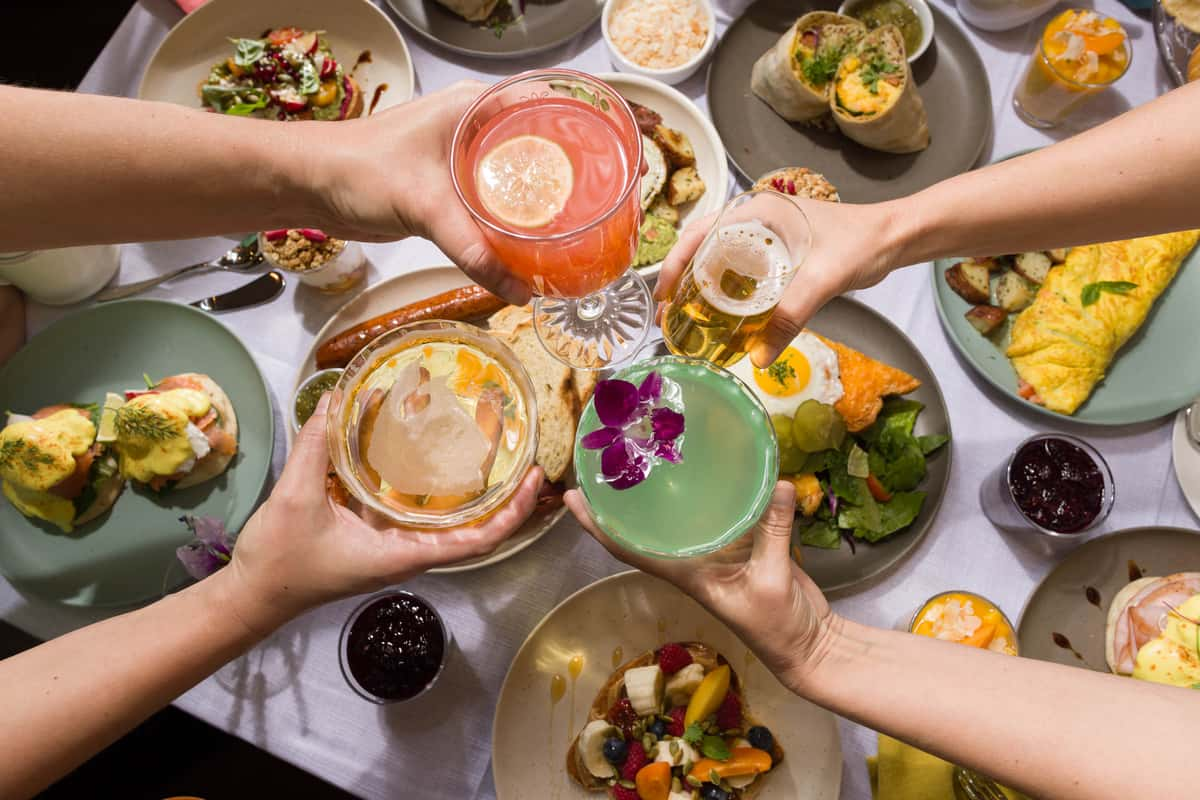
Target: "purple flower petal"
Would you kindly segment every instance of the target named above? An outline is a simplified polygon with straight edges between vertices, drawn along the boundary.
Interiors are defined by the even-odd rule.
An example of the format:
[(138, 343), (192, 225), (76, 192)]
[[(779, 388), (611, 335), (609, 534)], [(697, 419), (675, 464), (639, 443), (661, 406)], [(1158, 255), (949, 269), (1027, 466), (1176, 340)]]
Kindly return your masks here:
[(206, 545), (197, 540), (176, 549), (176, 555), (187, 573), (195, 580), (202, 580), (226, 565), (229, 561), (228, 557), (223, 557), (215, 553)]
[(631, 488), (641, 483), (647, 477), (645, 473), (641, 471), (629, 471), (616, 478), (609, 481), (609, 485), (616, 490), (623, 490)]
[(623, 439), (619, 439), (604, 450), (601, 456), (601, 470), (606, 478), (613, 478), (622, 474), (633, 462), (632, 454)]
[(671, 442), (659, 442), (656, 447), (655, 452), (657, 456), (671, 463), (676, 464), (681, 463), (682, 456), (674, 441)]
[(198, 542), (217, 552), (228, 555), (232, 552), (233, 542), (226, 530), (223, 521), (214, 517), (199, 517), (188, 515), (181, 518)]
[(662, 387), (662, 379), (660, 374), (656, 371), (652, 371), (646, 375), (638, 389), (638, 398), (642, 401), (657, 401), (661, 397)]
[(684, 415), (666, 407), (653, 410), (651, 417), (655, 441), (673, 441), (684, 432), (685, 421)]
[(629, 423), (638, 406), (638, 389), (631, 383), (620, 380), (602, 380), (597, 385), (595, 391), (595, 406), (598, 417), (607, 427), (622, 427)]
[(613, 427), (606, 427), (598, 429), (587, 434), (580, 440), (580, 444), (586, 449), (592, 450), (606, 448), (620, 437), (622, 432), (619, 428)]

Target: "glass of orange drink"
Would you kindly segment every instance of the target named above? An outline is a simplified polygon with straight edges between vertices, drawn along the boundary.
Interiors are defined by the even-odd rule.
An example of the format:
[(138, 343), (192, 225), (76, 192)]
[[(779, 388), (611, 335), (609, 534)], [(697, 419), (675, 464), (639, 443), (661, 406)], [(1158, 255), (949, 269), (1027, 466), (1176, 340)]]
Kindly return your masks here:
[(1055, 127), (1096, 95), (1104, 91), (1125, 74), (1129, 67), (1132, 53), (1126, 32), (1117, 21), (1087, 9), (1068, 9), (1052, 19), (1044, 29), (1024, 75), (1014, 91), (1013, 106), (1023, 120), (1034, 127), (1046, 128)]
[(451, 151), (451, 173), (456, 192), (503, 263), (533, 289), (535, 327), (544, 346), (559, 359), (577, 368), (596, 369), (628, 359), (640, 348), (650, 324), (654, 306), (644, 280), (629, 268), (636, 252), (641, 214), (639, 185), (643, 141), (631, 108), (615, 90), (593, 77), (570, 69), (529, 71), (503, 81), (482, 94), (465, 113), (455, 131)]

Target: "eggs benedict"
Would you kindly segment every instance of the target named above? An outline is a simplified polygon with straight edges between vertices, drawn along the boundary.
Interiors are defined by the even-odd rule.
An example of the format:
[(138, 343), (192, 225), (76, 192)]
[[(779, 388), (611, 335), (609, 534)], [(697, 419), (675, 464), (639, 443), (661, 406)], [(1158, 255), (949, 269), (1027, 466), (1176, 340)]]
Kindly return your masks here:
[(32, 415), (10, 414), (6, 426), (0, 433), (0, 487), (8, 501), (25, 516), (47, 521), (67, 533), (107, 512), (116, 501), (123, 488), (116, 461), (109, 447), (97, 441), (97, 428), (94, 420), (95, 406), (56, 405), (43, 408)]
[(99, 439), (111, 442), (116, 451), (121, 475), (158, 492), (168, 488), (188, 488), (217, 477), (226, 470), (237, 452), (238, 425), (233, 407), (224, 391), (208, 375), (185, 373), (164, 379), (146, 390), (129, 391), (123, 396), (109, 394), (102, 414)]
[(1111, 672), (1144, 680), (1189, 688), (1200, 684), (1200, 608), (1200, 573), (1179, 573), (1164, 577), (1147, 577), (1131, 583), (1118, 593), (1110, 607), (1106, 635), (1106, 658)]

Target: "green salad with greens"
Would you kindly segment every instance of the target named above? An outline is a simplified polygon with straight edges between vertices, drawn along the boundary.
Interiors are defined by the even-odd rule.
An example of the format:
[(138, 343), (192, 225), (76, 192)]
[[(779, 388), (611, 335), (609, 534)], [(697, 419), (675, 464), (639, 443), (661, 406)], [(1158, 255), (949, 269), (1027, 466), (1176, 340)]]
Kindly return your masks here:
[(797, 522), (801, 544), (837, 550), (845, 538), (853, 549), (855, 540), (878, 542), (903, 530), (918, 517), (927, 495), (918, 488), (927, 474), (927, 458), (950, 440), (945, 434), (914, 435), (914, 427), (924, 404), (910, 399), (893, 398), (886, 401), (874, 424), (859, 433), (849, 434), (839, 413), (832, 407), (811, 399), (799, 405), (793, 417), (778, 415), (772, 417), (779, 442), (781, 476), (796, 485)]

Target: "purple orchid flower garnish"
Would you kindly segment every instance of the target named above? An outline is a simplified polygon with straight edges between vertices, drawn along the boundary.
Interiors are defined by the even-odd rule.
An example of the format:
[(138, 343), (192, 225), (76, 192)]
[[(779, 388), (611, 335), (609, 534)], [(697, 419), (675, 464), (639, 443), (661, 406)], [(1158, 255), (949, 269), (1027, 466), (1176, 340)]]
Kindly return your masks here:
[(234, 544), (233, 539), (226, 530), (222, 521), (213, 517), (197, 517), (189, 515), (180, 518), (192, 533), (194, 538), (188, 543), (176, 549), (176, 555), (188, 574), (195, 580), (200, 580), (212, 574), (230, 562)]
[(607, 483), (617, 490), (628, 489), (644, 481), (657, 462), (664, 461), (677, 464), (682, 460), (681, 447), (685, 424), (684, 415), (668, 405), (664, 397), (664, 380), (658, 372), (652, 370), (638, 386), (624, 380), (604, 380), (597, 384), (594, 403), (597, 415), (604, 426), (588, 433), (580, 440), (584, 449), (601, 450), (601, 471)]

